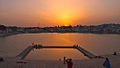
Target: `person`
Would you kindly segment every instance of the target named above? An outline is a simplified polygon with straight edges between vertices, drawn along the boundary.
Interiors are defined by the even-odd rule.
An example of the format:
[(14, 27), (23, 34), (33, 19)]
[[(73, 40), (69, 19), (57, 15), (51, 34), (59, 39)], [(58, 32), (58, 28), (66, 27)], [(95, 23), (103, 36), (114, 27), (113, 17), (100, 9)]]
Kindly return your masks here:
[(71, 57), (70, 59), (68, 59), (66, 60), (67, 64), (67, 68), (72, 68), (73, 64)]
[(111, 68), (110, 62), (108, 58), (107, 57), (103, 65), (105, 68)]
[(58, 60), (61, 61), (61, 58)]
[(66, 61), (66, 57), (64, 57), (64, 64), (67, 64), (65, 63)]
[(117, 51), (116, 53), (115, 51), (113, 55), (117, 55)]
[(3, 62), (4, 60), (1, 56), (0, 58), (0, 62)]

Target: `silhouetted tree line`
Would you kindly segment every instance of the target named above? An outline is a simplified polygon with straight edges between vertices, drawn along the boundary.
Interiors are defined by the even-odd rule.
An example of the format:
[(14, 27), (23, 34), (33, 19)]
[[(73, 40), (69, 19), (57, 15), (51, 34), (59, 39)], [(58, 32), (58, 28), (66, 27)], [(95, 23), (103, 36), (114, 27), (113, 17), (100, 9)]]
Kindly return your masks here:
[(16, 30), (22, 28), (25, 30), (21, 32), (39, 32), (37, 33), (42, 32), (82, 32), (97, 33), (104, 33), (105, 32), (110, 33), (115, 32), (113, 33), (118, 32), (120, 32), (120, 24), (102, 24), (100, 25), (88, 25), (90, 26), (86, 25), (82, 25), (70, 26), (72, 25), (66, 26), (61, 26), (47, 27), (22, 27), (12, 26), (8, 26), (0, 25), (0, 30), (12, 29), (10, 30), (14, 31), (18, 31)]
[(6, 30), (7, 27), (3, 25), (0, 25), (0, 30)]

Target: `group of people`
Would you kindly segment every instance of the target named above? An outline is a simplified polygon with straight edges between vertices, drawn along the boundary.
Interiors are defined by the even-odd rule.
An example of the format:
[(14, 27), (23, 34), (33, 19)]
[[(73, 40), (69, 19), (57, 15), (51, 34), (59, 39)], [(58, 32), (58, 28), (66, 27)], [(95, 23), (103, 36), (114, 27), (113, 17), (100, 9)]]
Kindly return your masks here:
[(72, 68), (73, 67), (73, 63), (71, 58), (67, 59), (66, 58), (65, 56), (64, 58), (64, 64), (68, 63), (67, 64), (67, 68)]
[[(64, 56), (64, 64), (67, 63), (67, 68), (73, 68), (73, 63), (71, 57), (70, 59), (66, 59)], [(107, 68), (111, 68), (110, 62), (108, 58), (106, 58), (105, 62), (103, 64), (104, 67)]]

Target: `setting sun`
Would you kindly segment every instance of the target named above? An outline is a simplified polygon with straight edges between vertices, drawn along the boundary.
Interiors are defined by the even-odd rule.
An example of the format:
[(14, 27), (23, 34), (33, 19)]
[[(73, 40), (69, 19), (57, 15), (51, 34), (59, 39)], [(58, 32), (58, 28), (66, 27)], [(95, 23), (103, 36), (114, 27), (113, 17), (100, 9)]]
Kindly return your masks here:
[(70, 24), (71, 20), (71, 15), (67, 14), (61, 14), (59, 18), (60, 22), (64, 25), (66, 26)]
[(63, 8), (65, 9), (62, 8), (61, 10), (59, 9), (60, 10), (55, 12), (54, 10), (55, 19), (53, 19), (57, 21), (56, 22), (60, 25), (62, 25), (67, 26), (72, 24), (75, 19), (77, 19), (77, 17), (75, 11), (72, 11), (72, 9), (67, 9)]
[[(79, 16), (81, 16), (82, 18), (81, 14), (82, 16), (81, 11), (83, 10), (80, 11), (77, 11), (79, 10), (71, 7), (70, 9), (69, 6), (65, 6), (58, 3), (56, 4), (48, 7), (52, 7), (51, 8), (50, 10), (52, 11), (49, 11), (51, 17), (52, 15), (52, 17), (48, 19), (52, 19), (51, 22), (55, 21), (54, 22), (54, 24), (67, 26), (70, 25), (74, 24), (74, 20), (75, 21), (79, 18), (81, 18)], [(78, 12), (79, 12), (79, 14), (78, 16)]]
[(66, 26), (70, 26), (67, 24), (63, 25)]

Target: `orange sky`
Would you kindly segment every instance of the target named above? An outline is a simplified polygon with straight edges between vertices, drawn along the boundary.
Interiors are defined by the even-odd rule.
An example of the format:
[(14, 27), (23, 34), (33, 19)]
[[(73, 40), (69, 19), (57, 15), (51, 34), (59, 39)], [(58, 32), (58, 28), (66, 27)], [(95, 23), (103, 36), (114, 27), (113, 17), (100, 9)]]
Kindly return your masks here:
[(8, 25), (23, 26), (48, 26), (65, 25), (78, 25), (76, 24), (90, 25), (108, 23), (120, 23), (120, 0), (0, 0), (0, 24)]

